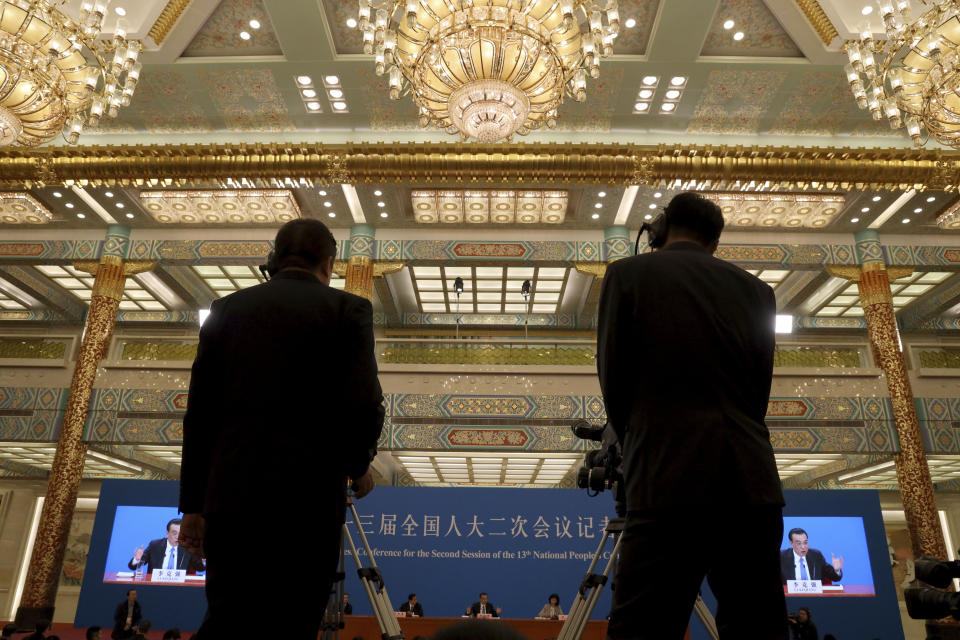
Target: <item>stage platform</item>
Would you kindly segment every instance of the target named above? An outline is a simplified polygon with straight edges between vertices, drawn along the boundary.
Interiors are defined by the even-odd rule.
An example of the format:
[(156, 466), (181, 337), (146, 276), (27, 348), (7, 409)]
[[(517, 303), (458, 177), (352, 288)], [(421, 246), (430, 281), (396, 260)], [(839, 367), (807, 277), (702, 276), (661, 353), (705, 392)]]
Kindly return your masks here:
[[(522, 634), (529, 640), (544, 640), (557, 638), (564, 622), (549, 620), (521, 619), (493, 619), (493, 623), (510, 626)], [(430, 637), (438, 630), (467, 618), (426, 617), (422, 618), (398, 618), (406, 640), (410, 640), (416, 636)], [(341, 640), (351, 640), (358, 636), (368, 640), (376, 640), (381, 636), (374, 616), (346, 616), (345, 626), (340, 635)], [(605, 640), (607, 625), (606, 620), (590, 620), (581, 640)]]

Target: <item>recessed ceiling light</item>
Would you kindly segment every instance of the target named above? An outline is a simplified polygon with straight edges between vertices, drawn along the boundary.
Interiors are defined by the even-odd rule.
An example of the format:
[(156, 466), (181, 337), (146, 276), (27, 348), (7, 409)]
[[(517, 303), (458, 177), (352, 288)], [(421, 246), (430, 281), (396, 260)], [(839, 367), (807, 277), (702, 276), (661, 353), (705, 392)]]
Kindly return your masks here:
[(914, 213), (920, 213), (922, 212), (922, 208), (915, 208), (914, 211)]
[(343, 91), (339, 89), (329, 89), (329, 94), (331, 98), (342, 98), (343, 96)]
[(861, 210), (862, 213), (866, 213), (870, 211), (870, 208), (868, 207), (865, 207), (861, 208)]
[(742, 32), (736, 32), (733, 36), (734, 41), (739, 41), (743, 39), (746, 35)]
[(312, 84), (312, 80), (309, 76), (303, 75), (297, 77), (297, 82), (301, 85), (308, 85)]
[(632, 18), (630, 18), (626, 20), (625, 24), (626, 28), (632, 28), (637, 25), (636, 24), (636, 20)]
[(874, 196), (872, 199), (872, 201), (877, 202), (881, 200), (881, 196), (877, 195), (879, 196)]
[(723, 27), (725, 30), (729, 30), (733, 28), (735, 24), (736, 23), (732, 20), (728, 19), (723, 23)]
[(597, 213), (593, 213), (591, 217), (593, 219), (597, 219), (601, 216)]
[(321, 106), (319, 102), (315, 101), (311, 101), (306, 103), (307, 108), (312, 111), (316, 111), (320, 110)]
[(644, 217), (645, 220), (651, 220), (653, 216), (650, 214), (646, 214)]
[(121, 7), (117, 7), (113, 11), (119, 16), (125, 16), (127, 12), (126, 12), (125, 8)]
[(668, 90), (665, 95), (665, 99), (674, 100), (680, 97), (681, 93), (679, 90), (674, 89), (672, 90)]
[(656, 208), (656, 204), (651, 204), (647, 207), (650, 209), (654, 209)]
[(307, 88), (302, 90), (302, 95), (307, 98), (312, 98), (316, 97), (317, 94), (315, 90), (310, 88)]
[(662, 197), (662, 193), (660, 192), (655, 192), (654, 194), (654, 198), (658, 198)]
[(327, 194), (328, 193), (324, 190), (319, 190), (318, 193), (321, 196), (326, 196)]
[(56, 192), (53, 192), (53, 195), (58, 198), (62, 197), (62, 193), (58, 191), (54, 191)]
[(635, 111), (639, 111), (642, 112), (648, 110), (649, 106), (649, 104), (644, 102), (637, 102), (634, 107)]
[(328, 217), (332, 218), (336, 217), (336, 213), (331, 211), (332, 212), (328, 212)]
[(863, 16), (867, 16), (871, 14), (873, 11), (873, 7), (870, 5), (866, 5), (861, 9), (861, 13)]
[(682, 76), (676, 76), (671, 79), (670, 85), (675, 86), (679, 86), (683, 85), (686, 81), (686, 77)]
[(859, 218), (855, 217), (853, 218), (851, 218), (850, 221), (851, 223), (855, 223), (859, 222)]
[(351, 17), (347, 19), (346, 23), (349, 28), (356, 28), (357, 24), (357, 20)]
[(385, 203), (381, 201), (380, 200), (377, 204), (378, 207), (385, 207)]
[(381, 218), (386, 218), (388, 217), (388, 213), (386, 212), (381, 212), (380, 215)]
[(71, 209), (75, 207), (74, 206), (73, 203), (69, 203), (69, 202), (65, 204), (66, 207)]
[(325, 83), (329, 85), (335, 85), (339, 84), (339, 77), (335, 75), (329, 75), (324, 77)]
[(332, 203), (328, 201), (324, 201), (322, 206), (329, 207), (327, 208), (332, 207)]
[(661, 105), (661, 111), (668, 112), (673, 112), (676, 106), (674, 103), (665, 103)]
[(134, 214), (132, 213), (128, 213), (127, 212), (126, 217), (130, 219), (134, 218)]
[(935, 201), (935, 197), (933, 196), (931, 196), (926, 199), (927, 202), (933, 202)]
[(642, 84), (647, 86), (651, 86), (657, 83), (657, 76), (645, 76), (642, 80)]
[(83, 219), (86, 217), (85, 214), (81, 213), (79, 213), (75, 215), (78, 217), (76, 218)]
[(904, 223), (905, 224), (910, 222), (910, 219), (908, 218), (904, 218), (903, 220), (902, 218), (902, 223)]
[(638, 97), (644, 100), (650, 99), (653, 95), (653, 91), (649, 89), (644, 89), (638, 92)]
[(346, 103), (341, 101), (337, 101), (333, 103), (333, 106), (335, 110), (341, 110), (341, 111), (346, 109)]
[(261, 23), (257, 20), (253, 19), (249, 21), (249, 26), (253, 29), (258, 29), (261, 27)]
[(120, 209), (124, 208), (125, 204), (121, 202), (116, 202), (118, 203), (115, 203), (116, 208), (120, 208)]
[(602, 191), (598, 193), (598, 197), (602, 198), (606, 196), (606, 192), (604, 191)]
[(104, 192), (104, 194), (106, 197), (111, 198), (114, 196), (113, 192), (109, 191)]
[(241, 31), (239, 35), (242, 40), (248, 40), (252, 37), (251, 36), (248, 32), (244, 31)]
[(602, 208), (602, 204), (600, 203), (595, 203), (595, 208)]
[(375, 190), (374, 193), (374, 195), (378, 197), (382, 195), (382, 191), (378, 190)]

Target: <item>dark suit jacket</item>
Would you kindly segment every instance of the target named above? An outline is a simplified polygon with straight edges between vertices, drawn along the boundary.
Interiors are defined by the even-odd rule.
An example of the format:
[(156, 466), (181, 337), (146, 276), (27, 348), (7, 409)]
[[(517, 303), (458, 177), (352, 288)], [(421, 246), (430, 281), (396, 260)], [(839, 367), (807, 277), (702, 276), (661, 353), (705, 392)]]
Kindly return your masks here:
[[(167, 568), (163, 565), (164, 556), (166, 549), (166, 538), (162, 538), (151, 541), (145, 549), (141, 558), (141, 563), (149, 574), (155, 569)], [(203, 571), (204, 567), (201, 560), (195, 557), (183, 547), (178, 547), (176, 569), (187, 570), (189, 574), (194, 574), (198, 571)], [(136, 570), (137, 564), (132, 557), (127, 567), (132, 570)]]
[[(116, 607), (114, 618), (115, 625), (111, 637), (115, 639), (124, 638), (131, 638), (134, 634), (132, 630), (123, 631), (126, 624), (126, 620), (128, 613), (128, 602), (125, 600)], [(140, 602), (135, 602), (133, 611), (131, 624), (134, 626), (138, 624), (142, 617)]]
[[(842, 570), (838, 573), (818, 549), (809, 548), (806, 557), (806, 563), (809, 573), (809, 579), (833, 582), (839, 582), (842, 578)], [(796, 573), (792, 547), (781, 551), (780, 555), (782, 582), (786, 585), (786, 581), (795, 579)]]
[[(499, 615), (494, 604), (488, 600), (486, 604), (486, 613), (490, 614), (494, 617), (499, 617)], [(481, 604), (479, 601), (474, 603), (471, 607), (471, 615), (475, 617), (480, 614)]]
[(353, 611), (353, 609), (352, 604), (348, 602), (342, 607), (344, 615), (352, 615)]
[[(423, 617), (423, 611), (421, 603), (419, 601), (414, 605), (412, 613), (417, 616)], [(399, 608), (398, 611), (403, 612), (410, 612), (410, 608), (409, 601), (405, 601)]]
[(776, 303), (772, 288), (737, 266), (713, 257), (696, 243), (679, 242), (655, 252), (617, 260), (607, 266), (599, 308), (598, 343), (598, 371), (608, 417), (624, 446), (627, 510), (696, 506), (728, 507), (752, 505), (783, 505), (783, 498), (765, 418), (772, 378)]
[[(368, 300), (327, 286), (306, 271), (284, 270), (264, 284), (245, 289), (215, 301), (200, 333), (198, 350), (192, 371), (187, 411), (183, 423), (183, 443), (179, 509), (185, 513), (247, 513), (270, 504), (272, 509), (301, 508), (331, 513), (330, 524), (338, 530), (344, 513), (345, 475), (357, 479), (368, 470), (383, 423), (382, 392), (377, 378), (371, 305)], [(261, 473), (271, 464), (281, 464), (285, 473)]]

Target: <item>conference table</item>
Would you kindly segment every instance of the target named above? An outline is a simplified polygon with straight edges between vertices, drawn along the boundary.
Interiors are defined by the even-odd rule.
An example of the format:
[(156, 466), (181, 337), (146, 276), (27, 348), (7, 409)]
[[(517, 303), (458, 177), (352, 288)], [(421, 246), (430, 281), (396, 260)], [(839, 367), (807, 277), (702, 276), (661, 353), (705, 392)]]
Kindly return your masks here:
[[(158, 586), (170, 586), (205, 587), (205, 576), (199, 576), (187, 575), (184, 583), (168, 582), (153, 582), (151, 574), (147, 573), (140, 578), (130, 575), (126, 572), (105, 572), (103, 582), (111, 584), (125, 584), (133, 586), (152, 583)], [(124, 575), (118, 575), (120, 573)]]
[[(545, 640), (555, 638), (559, 635), (563, 622), (554, 620), (518, 619), (499, 618), (494, 619), (494, 623), (507, 625), (524, 635), (529, 640)], [(437, 631), (465, 618), (433, 617), (411, 618), (403, 617), (398, 619), (405, 638), (409, 640), (419, 635), (429, 638)], [(367, 640), (380, 639), (380, 632), (374, 616), (352, 616), (345, 616), (345, 628), (340, 634), (341, 638), (351, 639), (359, 636)], [(606, 620), (589, 620), (582, 636), (582, 640), (605, 640), (607, 624)]]

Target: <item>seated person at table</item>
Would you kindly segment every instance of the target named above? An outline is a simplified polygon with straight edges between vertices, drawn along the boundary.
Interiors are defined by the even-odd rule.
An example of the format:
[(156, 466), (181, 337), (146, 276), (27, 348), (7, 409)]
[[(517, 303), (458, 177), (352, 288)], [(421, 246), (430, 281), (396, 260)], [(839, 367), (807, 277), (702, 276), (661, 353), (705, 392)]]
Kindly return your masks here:
[(344, 592), (342, 603), (341, 609), (342, 609), (344, 615), (352, 615), (353, 611), (352, 605), (349, 601), (349, 594)]
[(800, 528), (794, 528), (789, 531), (788, 538), (792, 548), (781, 550), (781, 576), (783, 585), (789, 580), (818, 580), (832, 582), (838, 582), (842, 580), (843, 570), (843, 557), (831, 554), (831, 562), (827, 562), (823, 553), (816, 549), (810, 548), (807, 532)]
[(548, 599), (548, 603), (544, 606), (537, 615), (537, 618), (555, 619), (564, 614), (559, 604), (559, 598), (558, 594), (551, 594)]
[(467, 610), (467, 614), (473, 617), (477, 617), (479, 615), (489, 615), (493, 617), (499, 617), (501, 610), (497, 608), (489, 601), (486, 593), (483, 592), (479, 594), (480, 600), (476, 602)]
[(419, 617), (423, 617), (423, 612), (422, 605), (417, 601), (417, 597), (415, 593), (408, 594), (408, 600), (401, 605), (398, 609), (399, 612), (406, 613), (407, 617), (415, 616)]
[(186, 549), (179, 546), (178, 538), (181, 524), (181, 518), (174, 518), (167, 523), (165, 538), (153, 539), (146, 548), (140, 547), (135, 550), (133, 557), (128, 564), (129, 569), (135, 570), (140, 566), (145, 567), (146, 572), (150, 573), (155, 569), (168, 569), (185, 570), (192, 575), (199, 571), (204, 571), (205, 567), (200, 559), (195, 557)]

